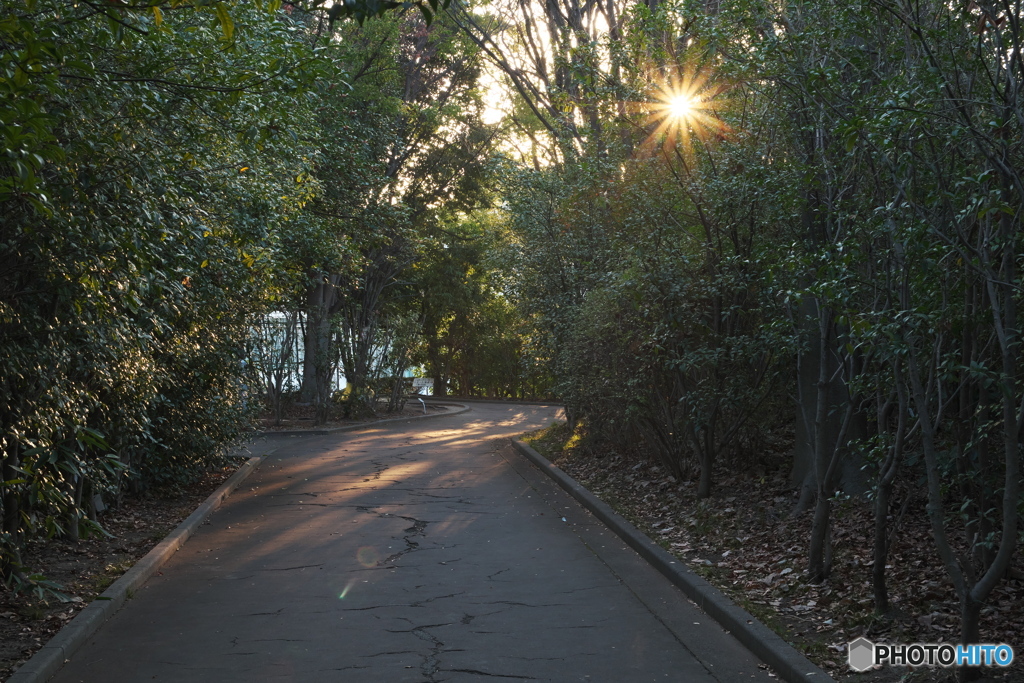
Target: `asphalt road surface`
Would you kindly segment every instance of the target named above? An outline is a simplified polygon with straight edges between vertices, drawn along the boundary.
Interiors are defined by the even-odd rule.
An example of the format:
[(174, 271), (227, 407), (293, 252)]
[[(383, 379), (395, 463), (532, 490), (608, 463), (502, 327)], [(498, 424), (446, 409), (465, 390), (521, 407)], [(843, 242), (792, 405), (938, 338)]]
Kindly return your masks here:
[(467, 414), (385, 425), (327, 436), (273, 437), (281, 445), (163, 568), (52, 679), (59, 682), (228, 681), (383, 683), (522, 681), (634, 683), (652, 681), (721, 682), (774, 680), (744, 648), (507, 444), (507, 437), (549, 424), (559, 411), (554, 407), (475, 403)]

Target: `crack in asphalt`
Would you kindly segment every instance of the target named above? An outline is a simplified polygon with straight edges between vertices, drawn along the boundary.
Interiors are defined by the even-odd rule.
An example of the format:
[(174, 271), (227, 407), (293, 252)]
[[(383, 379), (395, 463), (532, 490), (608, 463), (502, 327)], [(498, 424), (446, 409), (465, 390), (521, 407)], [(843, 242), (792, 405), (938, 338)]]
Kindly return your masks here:
[(323, 562), (318, 564), (307, 565), (279, 568), (269, 568), (261, 571), (289, 571), (298, 569), (313, 568), (325, 566)]
[[(403, 538), (406, 544), (405, 549), (393, 554), (377, 563), (378, 567), (386, 565), (393, 562), (402, 556), (420, 549), (420, 544), (412, 539), (418, 536), (426, 536), (425, 531), (430, 522), (409, 517), (397, 515), (402, 519), (412, 522), (412, 526), (408, 527), (404, 531), (406, 535)], [(385, 516), (393, 516), (386, 513)]]
[(495, 610), (495, 611), (483, 613), (481, 614), (471, 615), (468, 613), (464, 613), (464, 615), (459, 622), (464, 625), (468, 625), (472, 623), (475, 619), (501, 613), (504, 610)]
[(460, 592), (440, 596), (436, 596), (419, 601), (413, 602), (408, 606), (415, 607), (419, 607), (428, 604), (437, 600), (446, 599), (455, 597), (466, 594), (465, 590)]
[(510, 678), (524, 680), (538, 680), (534, 677), (525, 675), (512, 675), (492, 673), (474, 669), (444, 669), (441, 671), (452, 673), (464, 673), (482, 676), (502, 678)]
[(444, 595), (430, 597), (425, 599), (409, 603), (405, 603), (369, 606), (354, 608), (348, 608), (342, 611), (350, 612), (365, 611), (388, 608), (396, 608), (409, 607), (418, 608), (438, 600), (447, 599), (457, 597), (465, 594), (465, 591)]
[(368, 478), (364, 478), (362, 482), (367, 482), (380, 479), (382, 474), (390, 468), (390, 466), (382, 462), (375, 460), (370, 460), (370, 464), (376, 468), (373, 474)]
[(391, 633), (411, 633), (421, 640), (428, 642), (431, 646), (429, 654), (419, 654), (423, 659), (420, 669), (423, 676), (431, 683), (439, 683), (436, 677), (440, 667), (440, 657), (444, 652), (445, 643), (428, 631), (428, 629), (453, 625), (449, 623), (440, 623), (417, 626), (408, 630), (397, 630), (385, 629)]
[(498, 601), (494, 601), (479, 603), (476, 604), (493, 605), (506, 605), (516, 607), (545, 608), (548, 607), (563, 607), (572, 606), (568, 603), (531, 604), (515, 601), (510, 601), (500, 600)]
[(283, 612), (284, 608), (283, 607), (271, 612), (253, 613), (240, 616), (279, 616)]

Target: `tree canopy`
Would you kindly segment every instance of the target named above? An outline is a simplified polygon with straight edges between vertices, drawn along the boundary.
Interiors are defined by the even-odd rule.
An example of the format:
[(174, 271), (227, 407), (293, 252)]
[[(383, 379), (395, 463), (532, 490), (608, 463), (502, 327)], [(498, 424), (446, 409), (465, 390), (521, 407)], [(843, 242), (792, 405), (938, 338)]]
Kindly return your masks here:
[(1012, 3), (807, 0), (784, 5), (704, 0), (489, 2), (121, 2), (0, 1), (0, 118), (4, 149), (0, 161), (0, 433), (3, 578), (29, 584), (18, 551), (32, 535), (75, 537), (98, 527), (94, 501), (189, 479), (243, 434), (262, 405), (277, 413), (287, 401), (309, 402), (322, 422), (333, 409), (353, 414), (401, 404), (410, 372), (433, 376), (437, 393), (562, 400), (570, 425), (585, 443), (644, 452), (712, 498), (717, 471), (758, 462), (760, 444), (781, 424), (793, 430), (792, 484), (813, 521), (807, 544), (808, 579), (825, 582), (832, 572), (832, 508), (842, 495), (867, 496), (875, 507), (873, 607), (887, 614), (886, 569), (899, 481), (920, 481), (937, 554), (961, 602), (962, 639), (976, 643), (981, 609), (1011, 566), (1018, 545), (1024, 392), (1021, 346), (1024, 103), (1020, 9)]

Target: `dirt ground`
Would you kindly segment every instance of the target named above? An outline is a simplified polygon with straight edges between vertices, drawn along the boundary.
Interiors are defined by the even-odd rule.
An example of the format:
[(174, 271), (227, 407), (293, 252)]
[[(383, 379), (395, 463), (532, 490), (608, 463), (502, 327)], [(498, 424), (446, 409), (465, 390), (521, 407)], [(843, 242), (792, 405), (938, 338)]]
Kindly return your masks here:
[[(847, 666), (847, 643), (863, 635), (874, 642), (905, 643), (958, 642), (958, 602), (932, 543), (922, 501), (913, 505), (897, 531), (887, 567), (890, 597), (895, 609), (892, 619), (875, 617), (871, 587), (873, 511), (867, 501), (852, 498), (839, 502), (834, 509), (834, 569), (830, 580), (818, 586), (804, 579), (811, 513), (792, 514), (797, 495), (782, 476), (788, 445), (783, 437), (765, 457), (761, 468), (745, 469), (725, 463), (716, 474), (713, 498), (699, 502), (692, 481), (678, 481), (657, 465), (635, 454), (601, 453), (602, 457), (565, 445), (571, 436), (561, 424), (526, 437), (527, 441), (558, 466), (775, 631), (838, 680), (865, 683), (953, 681), (952, 669), (888, 667), (857, 674)], [(1009, 670), (986, 670), (990, 680), (1024, 682), (1024, 583), (1005, 580), (995, 591), (983, 613), (982, 642), (1010, 644), (1018, 655)], [(904, 487), (897, 496), (921, 495)], [(1016, 570), (1024, 569), (1018, 553)]]

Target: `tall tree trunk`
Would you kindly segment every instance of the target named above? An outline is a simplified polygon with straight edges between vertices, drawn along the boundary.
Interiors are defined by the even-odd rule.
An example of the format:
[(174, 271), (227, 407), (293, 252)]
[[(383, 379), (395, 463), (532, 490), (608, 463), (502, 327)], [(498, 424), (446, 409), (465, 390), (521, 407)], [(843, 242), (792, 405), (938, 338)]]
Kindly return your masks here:
[(301, 396), (304, 402), (311, 403), (315, 406), (315, 424), (320, 425), (327, 421), (333, 384), (333, 377), (336, 366), (335, 349), (333, 342), (332, 320), (342, 300), (338, 293), (340, 275), (333, 274), (325, 276), (321, 276), (316, 284), (309, 287), (307, 294), (306, 322)]

